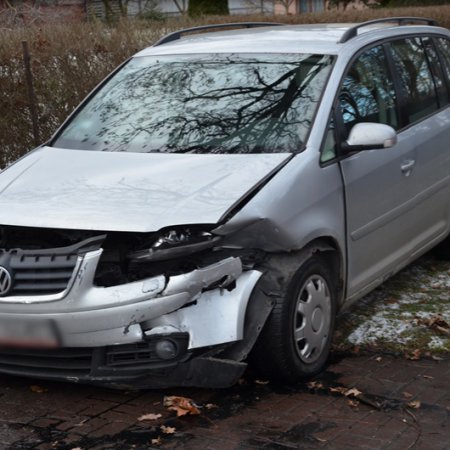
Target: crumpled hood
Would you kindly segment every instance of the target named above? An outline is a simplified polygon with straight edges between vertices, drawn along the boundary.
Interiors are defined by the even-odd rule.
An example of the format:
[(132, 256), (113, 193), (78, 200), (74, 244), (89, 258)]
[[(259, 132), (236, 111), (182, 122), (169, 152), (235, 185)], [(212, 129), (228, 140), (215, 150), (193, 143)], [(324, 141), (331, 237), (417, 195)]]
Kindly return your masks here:
[(198, 223), (216, 223), (244, 196), (288, 159), (291, 154), (247, 154), (231, 155), (119, 153), (60, 149), (44, 147), (27, 156), (0, 173), (0, 224), (36, 227), (93, 230), (145, 232), (157, 230), (167, 226)]

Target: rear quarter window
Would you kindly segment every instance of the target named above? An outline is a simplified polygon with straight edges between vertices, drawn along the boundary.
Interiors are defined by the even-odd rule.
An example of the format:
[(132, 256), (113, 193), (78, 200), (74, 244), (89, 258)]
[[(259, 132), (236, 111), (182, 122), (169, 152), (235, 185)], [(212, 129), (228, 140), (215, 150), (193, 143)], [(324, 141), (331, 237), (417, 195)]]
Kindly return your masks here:
[(450, 40), (445, 38), (437, 38), (436, 40), (437, 48), (439, 52), (443, 66), (444, 75), (446, 79), (447, 85), (450, 89)]
[(438, 56), (435, 45), (431, 38), (425, 37), (421, 39), (429, 62), (429, 66), (433, 75), (439, 106), (442, 107), (446, 106), (450, 102), (449, 92), (447, 88), (447, 84), (444, 73), (439, 56)]
[(408, 122), (413, 123), (434, 112), (439, 108), (434, 81), (425, 52), (420, 38), (416, 37), (394, 41), (391, 44), (392, 55), (398, 76), (400, 80), (405, 99)]

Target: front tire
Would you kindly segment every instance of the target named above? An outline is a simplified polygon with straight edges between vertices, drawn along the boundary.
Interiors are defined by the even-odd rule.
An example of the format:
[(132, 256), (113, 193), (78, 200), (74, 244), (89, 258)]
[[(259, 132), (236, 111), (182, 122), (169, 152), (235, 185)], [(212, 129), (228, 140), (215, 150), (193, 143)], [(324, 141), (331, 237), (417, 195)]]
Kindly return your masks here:
[(337, 275), (333, 274), (324, 256), (318, 254), (314, 254), (302, 264), (298, 270), (288, 277), (276, 277), (280, 288), (275, 298), (275, 305), (264, 327), (252, 354), (253, 362), (262, 373), (270, 378), (293, 382), (316, 375), (324, 368), (328, 357), (335, 323), (337, 295)]

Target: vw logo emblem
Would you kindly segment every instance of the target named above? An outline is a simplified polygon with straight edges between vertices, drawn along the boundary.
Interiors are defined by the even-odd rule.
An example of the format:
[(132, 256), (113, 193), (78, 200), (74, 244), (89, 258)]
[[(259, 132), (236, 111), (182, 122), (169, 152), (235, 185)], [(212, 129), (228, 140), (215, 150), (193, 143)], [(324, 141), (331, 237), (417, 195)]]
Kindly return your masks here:
[(0, 267), (0, 297), (5, 295), (10, 291), (12, 284), (12, 278), (10, 272), (5, 268), (1, 266)]

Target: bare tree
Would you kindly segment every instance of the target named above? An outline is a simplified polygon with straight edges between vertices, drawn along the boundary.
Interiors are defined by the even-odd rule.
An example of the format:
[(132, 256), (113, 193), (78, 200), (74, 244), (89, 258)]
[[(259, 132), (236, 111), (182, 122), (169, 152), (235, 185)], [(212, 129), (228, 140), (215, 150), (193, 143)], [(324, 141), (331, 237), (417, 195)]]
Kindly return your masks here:
[(173, 0), (174, 3), (180, 13), (180, 14), (184, 15), (187, 13), (188, 7), (188, 0)]
[(272, 10), (272, 8), (269, 8), (268, 5), (273, 5), (273, 0), (246, 0), (246, 4), (251, 8), (255, 10), (257, 10), (262, 14), (273, 11)]
[(275, 5), (278, 5), (276, 4), (283, 6), (285, 10), (285, 13), (288, 14), (290, 13), (290, 9), (292, 5), (294, 5), (296, 0), (274, 0)]

